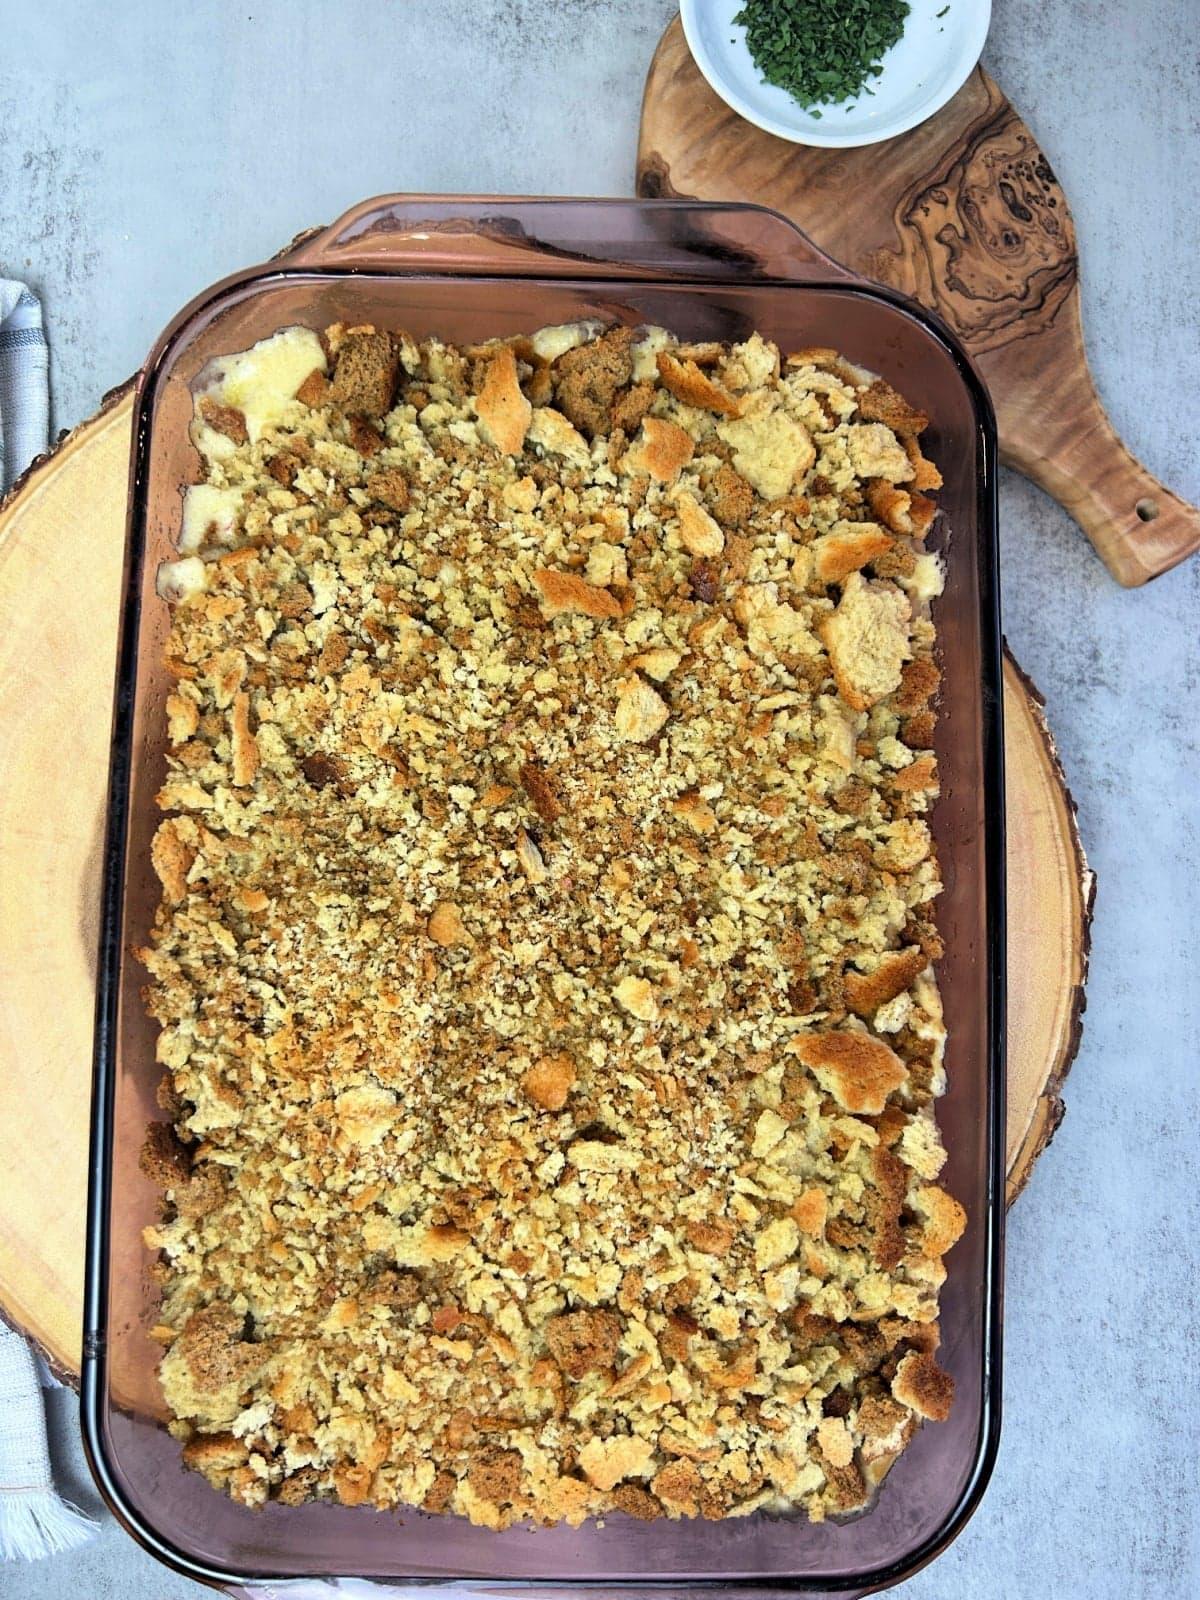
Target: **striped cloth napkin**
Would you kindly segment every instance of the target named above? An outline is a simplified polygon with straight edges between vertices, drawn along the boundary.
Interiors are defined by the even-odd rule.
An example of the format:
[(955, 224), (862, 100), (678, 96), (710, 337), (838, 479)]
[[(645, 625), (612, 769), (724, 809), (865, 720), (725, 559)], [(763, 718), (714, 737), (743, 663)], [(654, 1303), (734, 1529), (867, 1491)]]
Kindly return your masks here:
[(23, 283), (0, 278), (0, 490), (6, 490), (34, 457), (47, 449), (49, 421), (48, 349), (43, 330), (40, 302)]
[[(0, 1560), (33, 1559), (81, 1544), (91, 1537), (96, 1524), (59, 1497), (52, 1482), (39, 1380), (50, 1384), (54, 1381), (20, 1337), (0, 1322)], [(0, 489), (6, 490), (36, 456), (47, 449), (49, 425), (48, 351), (43, 331), (40, 302), (22, 283), (0, 278)]]

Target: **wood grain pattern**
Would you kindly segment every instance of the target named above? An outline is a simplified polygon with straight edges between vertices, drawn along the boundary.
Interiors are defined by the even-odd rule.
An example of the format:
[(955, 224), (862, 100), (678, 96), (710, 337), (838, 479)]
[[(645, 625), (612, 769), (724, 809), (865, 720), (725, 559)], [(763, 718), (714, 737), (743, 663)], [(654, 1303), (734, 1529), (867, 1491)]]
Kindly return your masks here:
[[(0, 720), (5, 730), (5, 760), (0, 765), (0, 1314), (30, 1335), (64, 1376), (78, 1373), (98, 890), (133, 398), (128, 387), (30, 472), (0, 509)], [(1074, 813), (1034, 690), (1010, 658), (1005, 662), (1009, 829), (1010, 939), (1008, 1194), (1014, 1197), (1062, 1115), (1060, 1086), (1077, 1048), (1086, 972), (1091, 885), (1075, 828)]]
[(915, 297), (945, 320), (972, 352), (988, 384), (996, 409), (1003, 457), (1056, 497), (1079, 523), (1120, 583), (1134, 586), (1169, 569), (1200, 547), (1200, 514), (1157, 481), (1125, 448), (1102, 409), (1088, 366), (1081, 325), (1075, 233), (1066, 196), (1032, 134), (995, 83), (979, 68), (940, 113), (907, 134), (878, 145), (848, 150), (812, 149), (782, 141), (742, 120), (711, 90), (695, 66), (677, 18), (665, 32), (646, 81), (638, 156), (638, 193), (757, 202), (782, 211), (845, 268)]
[(5, 733), (0, 768), (0, 1313), (35, 1339), (61, 1376), (78, 1373), (82, 1305), (87, 1133), (91, 1085), (92, 1015), (113, 672), (131, 440), (132, 386), (127, 386), (21, 479), (0, 508), (0, 721)]

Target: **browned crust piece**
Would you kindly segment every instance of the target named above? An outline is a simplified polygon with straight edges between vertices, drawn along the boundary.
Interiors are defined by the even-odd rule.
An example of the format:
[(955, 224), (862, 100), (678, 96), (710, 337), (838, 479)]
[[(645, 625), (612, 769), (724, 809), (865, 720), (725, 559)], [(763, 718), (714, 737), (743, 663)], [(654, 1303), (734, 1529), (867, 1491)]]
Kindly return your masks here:
[(741, 402), (704, 373), (693, 359), (679, 360), (669, 352), (660, 351), (655, 359), (661, 383), (675, 396), (686, 404), (732, 417), (741, 414)]
[(564, 614), (577, 614), (600, 620), (618, 617), (623, 613), (620, 603), (608, 590), (592, 584), (572, 573), (540, 569), (534, 573), (533, 580), (540, 594), (545, 615), (550, 618)]
[(716, 471), (709, 485), (709, 502), (713, 515), (722, 526), (729, 528), (739, 528), (743, 526), (754, 510), (755, 498), (753, 489), (730, 464), (724, 462)]
[(938, 1366), (931, 1355), (913, 1351), (901, 1360), (892, 1385), (892, 1392), (896, 1399), (927, 1419), (942, 1422), (949, 1417), (954, 1395), (954, 1379)]
[(866, 1033), (852, 1031), (797, 1035), (791, 1043), (791, 1050), (847, 1110), (874, 1115), (881, 1114), (890, 1094), (905, 1082), (907, 1075), (905, 1064), (890, 1047)]
[(486, 435), (497, 448), (508, 454), (518, 454), (522, 449), (532, 416), (532, 406), (521, 390), (513, 350), (506, 344), (496, 350), (488, 364), (484, 383), (476, 402), (477, 413)]
[(876, 378), (867, 387), (857, 390), (857, 410), (862, 420), (882, 422), (898, 434), (920, 434), (929, 426), (929, 419), (925, 413), (912, 406), (883, 379)]
[(297, 400), (312, 408), (325, 404), (329, 398), (330, 384), (328, 377), (321, 369), (315, 368), (302, 382), (296, 393)]
[(622, 465), (623, 471), (648, 474), (657, 481), (665, 483), (672, 482), (694, 455), (695, 445), (690, 435), (681, 427), (667, 420), (647, 415), (643, 420), (641, 434), (626, 454)]
[(224, 435), (237, 444), (245, 444), (248, 440), (248, 431), (244, 413), (239, 409), (219, 403), (209, 395), (200, 396), (198, 403), (199, 413), (204, 422), (215, 431)]
[(588, 342), (564, 353), (554, 365), (554, 391), (557, 405), (573, 426), (590, 439), (608, 432), (613, 425), (612, 409), (634, 374), (631, 350), (635, 335), (633, 328), (619, 327), (610, 330), (596, 340)]
[(912, 946), (884, 957), (872, 973), (860, 973), (851, 968), (844, 974), (844, 987), (847, 1006), (861, 1017), (870, 1017), (880, 1007), (907, 989), (915, 978), (928, 964), (924, 952)]
[(363, 329), (349, 331), (339, 348), (328, 392), (328, 401), (345, 412), (371, 418), (383, 417), (392, 405), (400, 369), (400, 352), (398, 342), (388, 333)]
[(614, 1363), (622, 1333), (622, 1327), (617, 1315), (606, 1311), (580, 1311), (556, 1317), (546, 1326), (546, 1342), (556, 1362), (567, 1377), (576, 1380), (583, 1378), (592, 1370), (609, 1368)]
[(814, 569), (818, 578), (824, 583), (839, 583), (851, 573), (861, 569), (892, 548), (893, 540), (881, 529), (871, 524), (847, 526), (844, 530), (832, 532), (819, 538), (814, 544)]
[(397, 512), (402, 513), (408, 509), (410, 494), (408, 481), (402, 469), (395, 467), (375, 472), (367, 481), (367, 493), (375, 500)]
[(545, 1111), (557, 1112), (563, 1109), (576, 1082), (578, 1074), (573, 1059), (567, 1053), (557, 1053), (540, 1058), (525, 1072), (522, 1082), (525, 1094)]

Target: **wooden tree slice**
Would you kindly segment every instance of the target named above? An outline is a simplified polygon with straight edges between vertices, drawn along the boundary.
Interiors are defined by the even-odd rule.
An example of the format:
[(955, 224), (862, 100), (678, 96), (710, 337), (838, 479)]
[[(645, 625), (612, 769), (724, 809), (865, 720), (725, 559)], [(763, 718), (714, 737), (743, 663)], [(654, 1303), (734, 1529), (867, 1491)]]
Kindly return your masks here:
[(763, 132), (734, 113), (710, 88), (695, 65), (677, 17), (663, 35), (648, 76), (643, 103), (637, 177), (638, 194), (754, 201), (781, 211), (799, 225), (821, 249), (851, 271), (909, 294), (940, 315), (970, 349), (993, 394), (1003, 456), (1059, 500), (1077, 521), (1120, 582), (1132, 586), (1160, 574), (1200, 548), (1200, 513), (1168, 490), (1134, 459), (1115, 432), (1095, 391), (1083, 343), (1075, 234), (1066, 196), (1032, 134), (997, 85), (979, 68), (942, 111), (907, 135), (859, 149), (816, 149), (795, 145)]
[(1061, 1089), (1081, 1041), (1095, 884), (1078, 832), (1076, 810), (1044, 712), (1044, 699), (1005, 646), (1004, 666), (1007, 854), (1007, 1060), (1006, 1199), (1010, 1205), (1030, 1177), (1035, 1161), (1051, 1140), (1064, 1115)]
[[(0, 769), (0, 1314), (36, 1341), (58, 1371), (67, 1377), (79, 1371), (95, 952), (115, 649), (131, 434), (132, 390), (128, 385), (29, 472), (0, 509), (0, 717), (5, 747)], [(1078, 1045), (1092, 885), (1076, 832), (1074, 810), (1033, 687), (1010, 659), (1005, 665), (1009, 827), (1010, 947), (1008, 1193), (1016, 1194), (1061, 1117), (1060, 1086)]]
[(0, 507), (0, 716), (4, 745), (0, 766), (0, 1314), (35, 1340), (60, 1377), (79, 1373), (94, 981), (98, 935), (100, 871), (132, 416), (132, 383), (108, 396), (103, 409), (28, 470)]

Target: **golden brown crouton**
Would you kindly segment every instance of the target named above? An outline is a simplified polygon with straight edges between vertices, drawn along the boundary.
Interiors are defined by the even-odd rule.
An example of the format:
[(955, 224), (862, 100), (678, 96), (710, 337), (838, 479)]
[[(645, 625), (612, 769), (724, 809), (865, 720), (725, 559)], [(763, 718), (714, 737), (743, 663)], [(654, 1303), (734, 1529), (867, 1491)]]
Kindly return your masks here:
[(200, 1394), (242, 1389), (261, 1371), (270, 1353), (266, 1347), (243, 1340), (245, 1318), (230, 1306), (217, 1302), (197, 1310), (185, 1324), (171, 1352), (179, 1355), (190, 1374), (196, 1389)]
[(226, 436), (236, 444), (246, 444), (249, 436), (244, 413), (240, 409), (220, 404), (210, 395), (202, 395), (199, 401), (199, 409), (202, 420), (213, 430)]
[(876, 1116), (882, 1112), (890, 1094), (904, 1083), (907, 1075), (905, 1064), (887, 1045), (862, 1030), (799, 1034), (790, 1041), (789, 1048), (814, 1075), (823, 1088), (848, 1111)]
[(901, 579), (913, 576), (917, 569), (917, 559), (911, 544), (906, 541), (896, 540), (889, 550), (874, 557), (870, 563), (874, 576), (881, 578)]
[(921, 1254), (930, 1257), (941, 1257), (959, 1240), (966, 1226), (966, 1213), (960, 1203), (938, 1185), (926, 1184), (918, 1190), (914, 1199), (914, 1208), (925, 1221), (921, 1241)]
[(314, 1497), (319, 1479), (319, 1475), (315, 1468), (304, 1467), (284, 1478), (277, 1489), (275, 1496), (279, 1503), (285, 1505), (299, 1505)]
[(498, 1505), (510, 1504), (520, 1495), (523, 1472), (521, 1455), (515, 1450), (487, 1450), (475, 1456), (468, 1471), (466, 1481), (480, 1498)]
[(634, 339), (634, 329), (614, 328), (599, 338), (566, 351), (554, 364), (555, 393), (559, 408), (574, 426), (590, 438), (609, 432), (612, 425), (611, 410), (619, 392), (631, 382), (633, 367), (630, 347)]
[(924, 952), (915, 947), (909, 947), (884, 956), (874, 971), (866, 974), (847, 968), (844, 977), (844, 990), (847, 1006), (860, 1016), (869, 1017), (880, 1007), (908, 988), (917, 975), (929, 964)]
[(905, 1423), (909, 1414), (906, 1408), (883, 1395), (871, 1395), (864, 1399), (859, 1408), (857, 1420), (859, 1430), (869, 1439), (887, 1438)]
[(648, 381), (642, 381), (619, 393), (610, 406), (610, 431), (621, 430), (630, 436), (637, 431), (655, 396), (655, 385)]
[(590, 1371), (607, 1369), (613, 1365), (622, 1333), (620, 1320), (614, 1313), (603, 1310), (582, 1310), (554, 1317), (546, 1325), (546, 1340), (554, 1359), (565, 1374), (574, 1380), (582, 1379)]
[(939, 785), (938, 771), (936, 760), (931, 754), (924, 754), (893, 774), (891, 781), (891, 787), (902, 792), (927, 791), (936, 790)]
[(457, 1480), (453, 1473), (443, 1469), (437, 1473), (422, 1502), (422, 1509), (433, 1514), (441, 1514), (447, 1509), (457, 1486)]
[(699, 342), (682, 342), (674, 347), (673, 354), (681, 361), (691, 361), (702, 367), (715, 365), (724, 359), (727, 349), (720, 341), (701, 341)]
[(374, 1470), (360, 1463), (352, 1463), (333, 1468), (332, 1477), (338, 1500), (344, 1506), (356, 1506), (364, 1504), (369, 1498)]
[(867, 1496), (866, 1484), (861, 1472), (853, 1460), (845, 1465), (836, 1465), (826, 1457), (822, 1463), (827, 1478), (826, 1497), (831, 1506), (840, 1513), (857, 1509), (865, 1503)]
[(621, 604), (608, 590), (589, 583), (575, 574), (539, 568), (532, 577), (541, 597), (543, 614), (551, 619), (562, 614), (577, 614), (599, 619), (613, 618), (622, 615)]
[(669, 709), (660, 696), (642, 679), (635, 675), (623, 680), (620, 686), (615, 717), (615, 726), (620, 736), (627, 741), (642, 742), (654, 736), (665, 724), (669, 716)]
[(884, 423), (896, 433), (904, 432), (918, 434), (928, 427), (929, 419), (924, 413), (913, 407), (886, 382), (877, 378), (867, 387), (859, 391), (857, 398), (859, 415), (864, 420)]
[(639, 437), (625, 454), (621, 463), (621, 470), (626, 473), (646, 473), (660, 482), (671, 482), (692, 458), (695, 447), (691, 436), (676, 424), (656, 417), (645, 416)]
[(249, 1451), (245, 1443), (228, 1432), (211, 1434), (199, 1433), (184, 1445), (182, 1453), (185, 1465), (202, 1472), (207, 1476), (229, 1472), (248, 1461)]
[(910, 656), (909, 625), (912, 610), (906, 597), (892, 585), (867, 583), (857, 571), (847, 578), (837, 609), (820, 624), (819, 631), (830, 656), (833, 675), (842, 698), (856, 711), (865, 711), (900, 685), (903, 662)]
[(576, 1081), (576, 1069), (570, 1056), (561, 1053), (544, 1056), (528, 1068), (522, 1079), (522, 1086), (528, 1097), (545, 1110), (556, 1112), (562, 1110)]
[(713, 513), (719, 523), (726, 527), (742, 527), (749, 518), (754, 508), (754, 492), (750, 485), (731, 465), (724, 463), (715, 473), (709, 486), (710, 501)]
[(678, 492), (675, 503), (678, 519), (678, 535), (681, 543), (689, 553), (702, 557), (714, 557), (721, 554), (725, 547), (725, 537), (719, 524), (696, 500), (690, 493)]
[(904, 713), (923, 709), (936, 693), (941, 682), (941, 674), (934, 662), (928, 657), (919, 657), (910, 661), (903, 667), (899, 687), (892, 703), (898, 712)]
[(178, 1139), (172, 1127), (165, 1123), (152, 1123), (148, 1127), (139, 1158), (139, 1167), (143, 1174), (161, 1187), (172, 1189), (186, 1181), (191, 1169), (191, 1162), (188, 1150)]
[(905, 1243), (901, 1220), (908, 1179), (907, 1169), (893, 1151), (883, 1146), (877, 1146), (871, 1153), (870, 1161), (874, 1187), (867, 1191), (867, 1209), (872, 1231), (872, 1255), (876, 1265), (885, 1271), (893, 1271), (904, 1257)]
[(554, 823), (562, 813), (562, 809), (557, 778), (540, 763), (535, 761), (528, 761), (520, 768), (519, 777), (521, 784), (538, 814), (546, 823)]
[(651, 1488), (658, 1500), (682, 1516), (695, 1516), (699, 1509), (699, 1498), (703, 1488), (703, 1483), (697, 1466), (690, 1460), (680, 1459), (670, 1463), (659, 1471), (651, 1481)]
[(732, 1246), (735, 1236), (735, 1229), (730, 1223), (722, 1219), (709, 1219), (707, 1220), (689, 1220), (685, 1226), (687, 1236), (692, 1245), (702, 1253), (720, 1256), (726, 1254)]
[(647, 1477), (652, 1469), (653, 1446), (650, 1441), (635, 1434), (619, 1434), (606, 1438), (593, 1435), (579, 1452), (579, 1464), (588, 1478), (598, 1488), (610, 1492), (619, 1482), (632, 1477)]
[(179, 905), (187, 895), (187, 875), (195, 859), (195, 826), (187, 819), (169, 817), (160, 824), (151, 843), (151, 864), (163, 887), (165, 898), (173, 905)]
[(920, 491), (941, 489), (943, 483), (942, 475), (936, 466), (922, 455), (917, 439), (911, 435), (902, 435), (900, 441), (911, 467), (911, 483), (913, 488)]
[(373, 499), (400, 513), (408, 509), (409, 501), (409, 485), (404, 473), (398, 466), (372, 473), (366, 484), (367, 491)]
[[(586, 439), (559, 411), (551, 407), (539, 407), (534, 410), (527, 436), (528, 442), (539, 446), (546, 452), (563, 456), (571, 465), (584, 466), (590, 461), (590, 448)], [(532, 509), (532, 506), (517, 506), (516, 509)]]
[(931, 1355), (914, 1351), (903, 1357), (892, 1383), (892, 1392), (895, 1398), (929, 1420), (945, 1421), (950, 1414), (954, 1393), (954, 1379), (939, 1367)]
[(803, 1234), (819, 1238), (825, 1226), (828, 1209), (828, 1202), (824, 1189), (813, 1187), (803, 1191), (790, 1208), (790, 1214)]
[(510, 346), (502, 345), (494, 353), (487, 367), (485, 380), (476, 401), (476, 409), (484, 437), (505, 454), (518, 454), (522, 449), (532, 416), (532, 406), (520, 389), (514, 353)]
[(386, 444), (382, 434), (363, 417), (355, 415), (349, 418), (348, 432), (351, 445), (362, 455), (368, 459), (375, 455)]
[(247, 691), (239, 690), (234, 696), (230, 712), (230, 730), (232, 754), (231, 771), (233, 784), (239, 787), (249, 786), (253, 781), (258, 769), (259, 757), (257, 742), (249, 724), (250, 697)]
[(910, 514), (911, 496), (908, 491), (884, 479), (873, 479), (867, 483), (865, 492), (867, 502), (874, 516), (887, 527), (897, 534), (911, 535), (913, 531), (913, 522)]
[(611, 1492), (614, 1508), (629, 1516), (645, 1521), (653, 1520), (662, 1516), (663, 1512), (660, 1503), (645, 1489), (633, 1483), (621, 1483)]
[(655, 359), (661, 381), (671, 394), (686, 404), (732, 417), (740, 414), (742, 403), (703, 372), (694, 360), (681, 361), (667, 351), (660, 351)]
[(891, 548), (894, 541), (876, 523), (844, 523), (833, 531), (815, 540), (812, 545), (815, 575), (824, 583), (840, 583), (851, 573), (857, 571)]
[(427, 924), (428, 935), (441, 949), (473, 944), (474, 940), (463, 924), (460, 911), (452, 901), (441, 901), (434, 907)]
[(340, 346), (327, 400), (348, 413), (377, 418), (385, 415), (392, 405), (400, 368), (400, 347), (390, 334), (363, 329), (349, 332)]
[(905, 743), (913, 750), (928, 750), (933, 748), (936, 719), (932, 711), (922, 710), (905, 718), (902, 723), (902, 736)]
[(329, 381), (322, 369), (316, 368), (303, 381), (296, 393), (296, 398), (304, 404), (313, 408), (325, 404), (328, 398)]
[(228, 1194), (228, 1181), (224, 1169), (209, 1162), (204, 1162), (195, 1168), (184, 1183), (175, 1189), (173, 1199), (176, 1210), (181, 1217), (198, 1218), (207, 1215), (218, 1208), (226, 1199)]
[[(909, 516), (912, 526), (912, 537), (919, 541), (924, 540), (937, 512), (936, 503), (915, 489), (910, 497)], [(925, 473), (918, 469), (918, 477), (927, 477)]]

